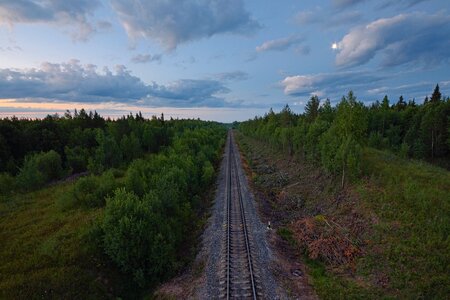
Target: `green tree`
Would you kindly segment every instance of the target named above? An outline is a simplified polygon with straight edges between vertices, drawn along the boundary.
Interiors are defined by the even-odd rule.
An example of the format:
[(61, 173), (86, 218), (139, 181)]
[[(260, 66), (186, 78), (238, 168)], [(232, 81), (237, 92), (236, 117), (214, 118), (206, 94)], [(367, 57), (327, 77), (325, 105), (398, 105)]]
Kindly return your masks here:
[(169, 224), (169, 217), (162, 214), (160, 209), (161, 203), (154, 193), (150, 193), (141, 199), (132, 193), (127, 192), (125, 189), (120, 189), (115, 192), (114, 197), (107, 198), (105, 211), (102, 226), (104, 233), (104, 245), (106, 253), (120, 266), (123, 271), (133, 274), (136, 282), (143, 286), (146, 282), (147, 277), (151, 282), (156, 282), (173, 274), (175, 259), (175, 242), (173, 238), (173, 230), (176, 228), (171, 228)]
[(341, 184), (343, 188), (347, 177), (352, 177), (359, 173), (360, 168), (359, 163), (359, 159), (361, 155), (361, 144), (363, 144), (367, 128), (367, 119), (364, 107), (362, 103), (357, 101), (351, 90), (346, 97), (343, 97), (337, 108), (337, 112), (336, 117), (327, 133), (323, 135), (320, 140), (320, 146), (322, 158), (322, 165), (327, 169), (333, 173), (340, 173), (341, 177)]
[(319, 111), (320, 101), (317, 95), (313, 95), (310, 99), (305, 106), (305, 115), (306, 119), (310, 122), (313, 122), (316, 118), (318, 115)]
[(432, 103), (437, 103), (441, 101), (441, 96), (442, 96), (440, 92), (439, 85), (437, 84), (432, 94), (430, 101)]

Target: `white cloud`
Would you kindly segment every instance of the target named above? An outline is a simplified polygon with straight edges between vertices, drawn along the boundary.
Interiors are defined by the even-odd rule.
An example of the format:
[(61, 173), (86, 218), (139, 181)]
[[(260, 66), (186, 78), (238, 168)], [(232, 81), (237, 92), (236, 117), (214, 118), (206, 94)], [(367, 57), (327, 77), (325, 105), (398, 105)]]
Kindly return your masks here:
[(249, 13), (245, 10), (243, 0), (198, 0), (194, 1), (190, 0), (154, 0), (150, 1), (138, 0), (111, 0), (112, 5), (129, 36), (135, 39), (140, 38), (147, 38), (155, 40), (169, 50), (173, 50), (180, 44), (223, 33), (249, 34), (259, 28), (259, 24), (251, 18)]
[(323, 73), (311, 75), (306, 75), (286, 76), (281, 82), (281, 86), (283, 87), (285, 95), (296, 96), (308, 96), (313, 93), (331, 96), (336, 96), (336, 94), (345, 94), (348, 90), (358, 88), (362, 86), (366, 87), (382, 79), (381, 76), (365, 71), (346, 71), (348, 72), (327, 73)]
[(338, 44), (338, 53), (336, 57), (336, 65), (343, 67), (348, 67), (360, 65), (367, 63), (378, 55), (381, 55), (381, 64), (384, 66), (393, 66), (411, 63), (427, 65), (444, 61), (449, 61), (450, 55), (448, 49), (450, 49), (450, 16), (442, 14), (430, 15), (419, 13), (413, 14), (401, 14), (391, 18), (386, 18), (377, 20), (364, 26), (353, 28)]

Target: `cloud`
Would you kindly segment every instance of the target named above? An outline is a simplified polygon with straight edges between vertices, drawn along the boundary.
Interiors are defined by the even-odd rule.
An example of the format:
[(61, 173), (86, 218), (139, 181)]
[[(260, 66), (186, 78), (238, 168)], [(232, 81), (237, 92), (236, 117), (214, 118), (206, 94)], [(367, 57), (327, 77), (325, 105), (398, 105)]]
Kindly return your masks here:
[(304, 100), (314, 94), (322, 98), (328, 97), (334, 102), (338, 101), (342, 96), (347, 94), (351, 90), (355, 92), (359, 99), (367, 103), (377, 100), (381, 100), (384, 95), (388, 95), (390, 99), (397, 99), (401, 94), (407, 99), (415, 98), (419, 101), (423, 100), (425, 96), (431, 94), (436, 84), (439, 83), (442, 93), (446, 94), (450, 93), (450, 81), (448, 77), (438, 82), (428, 80), (412, 81), (406, 78), (414, 71), (407, 71), (399, 72), (395, 74), (391, 72), (383, 72), (380, 70), (368, 70), (366, 71), (343, 71), (332, 73), (323, 73), (311, 75), (306, 75), (286, 76), (279, 84), (284, 89), (284, 94), (296, 99)]
[(334, 14), (328, 18), (328, 19), (325, 24), (327, 28), (328, 27), (334, 28), (335, 27), (350, 24), (354, 24), (359, 22), (363, 19), (363, 15), (361, 12), (357, 11), (343, 11), (342, 13), (338, 14)]
[(367, 0), (332, 0), (332, 4), (337, 8), (343, 9), (348, 7), (356, 5), (365, 1)]
[(450, 55), (448, 49), (450, 49), (450, 16), (442, 14), (431, 15), (420, 13), (402, 14), (389, 18), (379, 19), (364, 26), (353, 28), (338, 44), (338, 52), (336, 58), (336, 65), (342, 67), (351, 67), (365, 64), (377, 56), (381, 56), (381, 65), (386, 67), (407, 64), (429, 65), (449, 61)]
[(102, 20), (97, 22), (97, 27), (101, 30), (102, 30), (106, 31), (111, 29), (113, 25), (110, 22)]
[(365, 88), (370, 85), (383, 79), (381, 76), (371, 72), (363, 71), (346, 71), (348, 72), (327, 73), (323, 73), (312, 75), (305, 75), (287, 76), (280, 82), (284, 90), (284, 94), (291, 96), (308, 96), (312, 94), (317, 94), (331, 96), (335, 97), (341, 95), (346, 94), (349, 90), (361, 87)]
[(249, 77), (248, 73), (241, 71), (235, 71), (231, 72), (227, 72), (216, 74), (215, 77), (220, 81), (243, 81), (248, 79)]
[(162, 85), (154, 86), (149, 96), (144, 101), (145, 103), (157, 106), (188, 107), (193, 107), (197, 106), (204, 107), (221, 107), (228, 106), (228, 104), (224, 99), (217, 96), (218, 95), (228, 93), (230, 90), (217, 80), (203, 80), (184, 79), (175, 81), (164, 86)]
[(21, 47), (17, 46), (8, 46), (4, 47), (0, 47), (0, 52), (11, 52), (22, 51), (23, 49)]
[(295, 52), (302, 55), (309, 55), (309, 54), (311, 50), (312, 49), (308, 46), (299, 46), (295, 48)]
[(314, 9), (316, 10), (299, 11), (294, 17), (294, 21), (299, 24), (302, 25), (308, 25), (322, 22), (322, 18), (321, 20), (320, 15), (323, 11), (319, 8)]
[(360, 22), (363, 18), (363, 14), (356, 10), (345, 10), (337, 11), (330, 9), (324, 9), (320, 7), (316, 7), (316, 8), (312, 10), (302, 11), (298, 12), (294, 17), (294, 22), (300, 25), (310, 25), (319, 24), (324, 29), (329, 30), (339, 26), (350, 24), (354, 24)]
[(173, 50), (180, 44), (223, 33), (250, 34), (261, 26), (253, 19), (245, 9), (243, 0), (230, 0), (226, 1), (220, 0), (155, 0), (151, 1), (137, 0), (111, 0), (112, 5), (129, 36), (135, 39), (140, 38), (147, 38), (156, 40), (168, 50)]
[(97, 0), (80, 0), (74, 1), (54, 0), (50, 1), (46, 0), (2, 0), (0, 3), (0, 25), (5, 24), (11, 26), (18, 24), (48, 23), (53, 25), (67, 27), (76, 27), (71, 34), (74, 40), (86, 40), (96, 29), (88, 20), (92, 13), (101, 3)]
[[(132, 75), (126, 67), (121, 65), (115, 67), (114, 72), (104, 67), (100, 72), (96, 65), (81, 65), (78, 60), (72, 60), (66, 63), (57, 64), (45, 62), (39, 68), (25, 69), (0, 69), (0, 87), (2, 99), (14, 99), (19, 102), (24, 101), (44, 102), (55, 101), (94, 103), (108, 102), (123, 103), (140, 103), (157, 106), (190, 107), (218, 107), (237, 105), (226, 101), (219, 96), (231, 91), (219, 80), (207, 79), (203, 80), (185, 79), (178, 80), (165, 85), (161, 85), (154, 82), (147, 84), (137, 77)], [(221, 76), (223, 80), (243, 78), (244, 73), (236, 72)]]
[(403, 7), (408, 8), (412, 7), (420, 3), (425, 2), (430, 0), (400, 0), (394, 1), (388, 0), (390, 1), (386, 1), (380, 5), (380, 8), (383, 9), (390, 8), (394, 6), (399, 6)]
[(279, 39), (271, 40), (265, 42), (259, 46), (256, 47), (256, 51), (258, 52), (273, 51), (283, 51), (291, 47), (292, 46), (297, 45), (301, 43), (305, 40), (304, 37), (302, 37), (297, 35), (293, 35), (288, 37)]
[(133, 56), (132, 59), (131, 59), (133, 63), (139, 63), (144, 64), (142, 63), (157, 62), (161, 62), (162, 58), (162, 55), (160, 54), (151, 55), (149, 54), (140, 54)]
[(100, 73), (95, 65), (89, 65), (83, 66), (76, 60), (72, 60), (67, 63), (57, 64), (46, 62), (42, 64), (39, 69), (0, 69), (0, 88), (2, 98), (13, 98), (17, 99), (26, 98), (41, 98), (68, 101), (96, 102), (107, 101), (127, 101), (140, 99), (148, 93), (148, 87), (138, 78), (134, 76), (123, 66), (116, 66), (114, 73), (105, 67)]

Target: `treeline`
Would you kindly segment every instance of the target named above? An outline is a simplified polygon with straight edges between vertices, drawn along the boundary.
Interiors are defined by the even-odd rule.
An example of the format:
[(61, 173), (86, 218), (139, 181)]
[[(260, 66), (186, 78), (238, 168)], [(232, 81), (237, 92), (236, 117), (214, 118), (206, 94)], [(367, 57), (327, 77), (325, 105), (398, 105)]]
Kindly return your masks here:
[[(60, 179), (66, 176), (87, 171), (94, 174), (99, 174), (110, 168), (117, 168), (125, 166), (135, 159), (141, 157), (146, 153), (155, 153), (170, 144), (174, 135), (186, 126), (197, 126), (196, 121), (165, 121), (163, 115), (159, 118), (146, 119), (140, 114), (125, 116), (117, 120), (105, 119), (96, 113), (87, 112), (83, 109), (72, 113), (68, 110), (63, 116), (49, 115), (43, 119), (19, 119), (15, 117), (0, 119), (0, 192), (7, 193), (13, 190), (29, 191), (37, 188), (48, 182)], [(184, 122), (193, 123), (188, 125)]]
[(383, 149), (388, 149), (404, 157), (423, 159), (449, 158), (450, 150), (450, 99), (442, 97), (437, 84), (431, 97), (424, 100), (423, 104), (416, 104), (414, 100), (406, 102), (401, 95), (396, 104), (391, 104), (387, 96), (381, 101), (377, 101), (368, 107), (358, 100), (351, 91), (333, 108), (328, 98), (322, 105), (317, 96), (312, 96), (306, 105), (304, 113), (298, 115), (293, 113), (287, 105), (280, 113), (275, 113), (271, 110), (264, 117), (260, 117), (241, 123), (239, 127), (244, 134), (267, 141), (274, 146), (280, 146), (291, 154), (296, 154), (313, 163), (318, 164), (334, 175), (340, 175), (343, 186), (348, 176), (353, 177), (358, 175), (360, 171), (360, 159), (362, 147), (367, 146)]
[(88, 175), (80, 178), (58, 199), (57, 204), (62, 211), (100, 209), (102, 214), (85, 237), (95, 255), (107, 255), (133, 281), (141, 286), (156, 283), (176, 272), (186, 261), (194, 233), (199, 225), (198, 216), (205, 204), (205, 192), (213, 182), (226, 138), (226, 128), (219, 123), (196, 120), (164, 120), (164, 116), (145, 119), (141, 114), (125, 116), (116, 120), (104, 119), (96, 113), (88, 113), (82, 110), (73, 114), (68, 112), (63, 116), (49, 116), (42, 120), (35, 120), (11, 118), (0, 120), (1, 163), (0, 190), (3, 199), (20, 196), (20, 192), (41, 188), (47, 183), (75, 173), (87, 171)]

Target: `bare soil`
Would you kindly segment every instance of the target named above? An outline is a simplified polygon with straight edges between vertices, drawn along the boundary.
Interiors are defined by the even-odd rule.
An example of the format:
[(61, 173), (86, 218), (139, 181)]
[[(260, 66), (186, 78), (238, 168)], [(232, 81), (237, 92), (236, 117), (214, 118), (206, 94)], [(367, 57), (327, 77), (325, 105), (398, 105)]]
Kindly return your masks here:
[[(364, 238), (370, 230), (370, 224), (376, 223), (376, 217), (359, 200), (359, 195), (350, 188), (340, 189), (332, 178), (319, 169), (303, 161), (301, 157), (294, 157), (277, 149), (272, 149), (266, 144), (250, 138), (239, 136), (241, 152), (245, 154), (243, 158), (245, 168), (252, 190), (258, 201), (261, 219), (266, 223), (270, 222), (273, 232), (270, 243), (279, 263), (280, 270), (275, 274), (278, 279), (294, 298), (317, 297), (309, 284), (307, 267), (302, 263), (305, 253), (312, 259), (317, 259), (325, 263), (328, 269), (334, 273), (346, 277), (354, 277), (355, 260), (358, 256), (363, 255), (366, 242)], [(284, 240), (276, 232), (281, 229), (286, 229), (292, 234), (290, 242)]]

